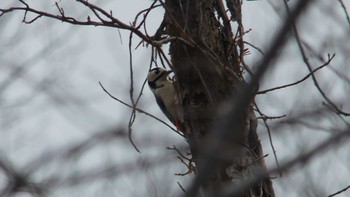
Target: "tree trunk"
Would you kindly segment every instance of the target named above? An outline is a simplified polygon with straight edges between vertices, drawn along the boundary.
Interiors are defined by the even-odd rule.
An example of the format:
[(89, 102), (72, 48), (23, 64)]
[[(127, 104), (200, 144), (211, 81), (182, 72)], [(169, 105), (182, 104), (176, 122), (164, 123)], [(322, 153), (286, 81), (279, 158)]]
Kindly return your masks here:
[[(198, 169), (200, 167), (199, 156), (211, 147), (205, 147), (215, 138), (210, 138), (213, 125), (222, 118), (225, 113), (223, 109), (227, 107), (227, 100), (238, 91), (240, 86), (243, 82), (240, 64), (242, 60), (244, 50), (234, 38), (230, 24), (221, 0), (214, 1), (202, 0), (166, 0), (165, 5), (166, 11), (165, 15), (166, 29), (169, 36), (180, 38), (170, 44), (170, 52), (173, 68), (176, 78), (176, 85), (178, 92), (179, 105), (182, 110), (182, 129), (189, 143), (192, 155)], [(230, 129), (230, 137), (219, 142), (220, 148), (214, 157), (218, 162), (218, 166), (201, 185), (205, 196), (216, 196), (228, 183), (236, 185), (250, 178), (259, 170), (266, 170), (261, 147), (256, 131), (257, 124), (252, 105), (248, 109), (244, 109), (238, 118), (234, 119), (235, 126)], [(248, 190), (241, 191), (240, 196), (274, 196), (271, 180), (266, 178), (257, 184), (251, 185)], [(241, 1), (228, 1), (227, 5), (231, 11), (231, 15), (241, 28)], [(238, 31), (237, 35), (242, 39), (242, 32)]]

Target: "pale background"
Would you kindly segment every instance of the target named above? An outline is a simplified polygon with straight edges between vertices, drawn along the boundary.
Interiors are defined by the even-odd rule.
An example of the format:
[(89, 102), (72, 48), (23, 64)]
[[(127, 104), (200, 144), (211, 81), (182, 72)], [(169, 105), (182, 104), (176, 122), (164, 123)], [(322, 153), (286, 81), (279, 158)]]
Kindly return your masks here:
[[(0, 158), (7, 161), (19, 171), (26, 172), (28, 165), (33, 163), (39, 167), (30, 172), (31, 180), (41, 183), (50, 178), (55, 177), (59, 180), (48, 189), (48, 196), (179, 196), (182, 192), (177, 183), (186, 188), (192, 176), (174, 176), (175, 173), (185, 172), (186, 168), (176, 157), (176, 153), (165, 148), (175, 145), (179, 147), (187, 145), (184, 140), (161, 123), (143, 114), (137, 114), (132, 136), (141, 153), (136, 152), (126, 136), (104, 141), (100, 141), (91, 148), (69, 158), (60, 156), (61, 152), (88, 139), (96, 134), (116, 128), (126, 131), (131, 113), (131, 109), (110, 98), (99, 85), (99, 80), (111, 94), (130, 104), (129, 90), (130, 84), (128, 42), (130, 32), (102, 27), (75, 26), (50, 19), (42, 18), (28, 25), (22, 23), (23, 13), (17, 11), (0, 17)], [(333, 101), (342, 105), (344, 111), (350, 111), (349, 100), (350, 88), (349, 83), (335, 74), (334, 69), (349, 79), (350, 27), (338, 1), (320, 0), (312, 4), (307, 14), (302, 16), (298, 23), (301, 37), (325, 58), (327, 53), (336, 53), (336, 57), (329, 68), (325, 68), (317, 73), (321, 86)], [(282, 176), (273, 180), (276, 196), (326, 196), (349, 185), (350, 146), (348, 141), (320, 155), (307, 164), (293, 168)], [(281, 0), (261, 1), (243, 1), (244, 26), (246, 30), (252, 28), (251, 32), (245, 35), (245, 40), (266, 51), (286, 12)], [(285, 115), (298, 117), (299, 111), (316, 109), (322, 106), (323, 99), (314, 87), (312, 80), (308, 80), (300, 85), (259, 96), (255, 99), (265, 114), (273, 116)], [(332, 131), (326, 131), (294, 125), (273, 130), (272, 137), (280, 163), (307, 150), (332, 135)], [(308, 73), (294, 40), (292, 38), (262, 84), (260, 90), (290, 83), (300, 79)], [(113, 10), (113, 15), (126, 23), (132, 22), (139, 11), (150, 6), (152, 1), (139, 0), (90, 1), (107, 10)], [(134, 34), (132, 55), (133, 59), (135, 94), (137, 96), (149, 68), (151, 52), (150, 47), (142, 46), (135, 49), (140, 40)], [(157, 106), (151, 93), (146, 85), (138, 107), (168, 122)], [(334, 115), (309, 117), (305, 121), (323, 128), (342, 128), (346, 125)], [(72, 0), (63, 0), (58, 3), (65, 9), (66, 15), (73, 15), (85, 20), (88, 10), (82, 5)], [(272, 151), (264, 125), (259, 123), (259, 132), (269, 168), (275, 165)], [(92, 177), (70, 183), (65, 180), (69, 177), (80, 176), (99, 171), (112, 166), (119, 172), (110, 176)], [(163, 8), (156, 8), (150, 15), (147, 21), (148, 33), (152, 35), (158, 26), (163, 16)], [(57, 14), (53, 1), (27, 1), (33, 7)], [(247, 64), (254, 68), (255, 63), (262, 57), (257, 51), (250, 47), (251, 55), (245, 57)], [(40, 165), (40, 158), (48, 153), (58, 156), (51, 162)], [(21, 4), (8, 0), (1, 0), (0, 8)], [(0, 171), (0, 189), (4, 188), (7, 181), (3, 171)], [(323, 64), (315, 59), (311, 59), (314, 68)], [(350, 10), (350, 2), (345, 0), (346, 7)], [(31, 196), (23, 192), (15, 196)], [(350, 196), (349, 192), (344, 192), (341, 196)], [(28, 14), (29, 19), (35, 16)]]

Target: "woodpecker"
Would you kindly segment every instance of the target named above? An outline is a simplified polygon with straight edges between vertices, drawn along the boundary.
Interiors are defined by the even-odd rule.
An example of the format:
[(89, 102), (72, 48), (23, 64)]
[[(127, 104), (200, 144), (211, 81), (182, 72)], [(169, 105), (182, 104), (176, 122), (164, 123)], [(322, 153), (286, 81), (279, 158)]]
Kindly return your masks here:
[(177, 100), (176, 91), (174, 85), (173, 80), (170, 79), (169, 74), (173, 71), (168, 71), (162, 68), (154, 68), (149, 71), (147, 78), (148, 82), (148, 84), (155, 97), (156, 101), (158, 105), (162, 111), (172, 123), (176, 126), (177, 130), (180, 130), (180, 121), (178, 117), (177, 104)]

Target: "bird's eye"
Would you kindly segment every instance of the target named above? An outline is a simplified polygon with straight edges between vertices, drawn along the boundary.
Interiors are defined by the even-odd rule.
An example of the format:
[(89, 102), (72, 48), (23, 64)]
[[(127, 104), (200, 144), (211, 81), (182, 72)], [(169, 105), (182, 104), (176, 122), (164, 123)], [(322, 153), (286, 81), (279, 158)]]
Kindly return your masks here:
[(160, 70), (158, 68), (155, 72), (156, 75), (157, 73), (157, 76), (160, 72)]

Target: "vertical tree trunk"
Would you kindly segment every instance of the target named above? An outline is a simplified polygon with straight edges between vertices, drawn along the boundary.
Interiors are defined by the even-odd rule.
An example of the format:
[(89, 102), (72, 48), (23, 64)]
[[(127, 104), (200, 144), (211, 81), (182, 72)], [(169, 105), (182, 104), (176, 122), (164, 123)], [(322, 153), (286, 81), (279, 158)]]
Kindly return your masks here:
[[(165, 4), (166, 11), (165, 18), (167, 25), (167, 33), (173, 37), (179, 37), (178, 41), (172, 42), (170, 46), (170, 53), (177, 83), (179, 103), (182, 109), (183, 123), (183, 130), (191, 148), (192, 155), (197, 167), (200, 168), (198, 159), (200, 154), (207, 148), (210, 132), (213, 128), (213, 124), (222, 117), (227, 100), (239, 90), (239, 86), (242, 82), (242, 76), (240, 65), (242, 49), (238, 47), (234, 39), (230, 24), (221, 1), (195, 0), (188, 1), (182, 0), (167, 0)], [(237, 184), (249, 178), (258, 170), (265, 170), (265, 164), (263, 159), (261, 146), (256, 131), (257, 122), (251, 105), (248, 109), (244, 109), (235, 122), (234, 127), (230, 129), (230, 137), (220, 142), (220, 150), (215, 157), (219, 162), (219, 166), (201, 186), (207, 196), (214, 195), (222, 189), (226, 183)], [(271, 181), (267, 179), (242, 192), (240, 196), (274, 196)], [(241, 2), (236, 0), (228, 2), (232, 17), (240, 18)], [(218, 16), (220, 16), (224, 25), (220, 24)]]

